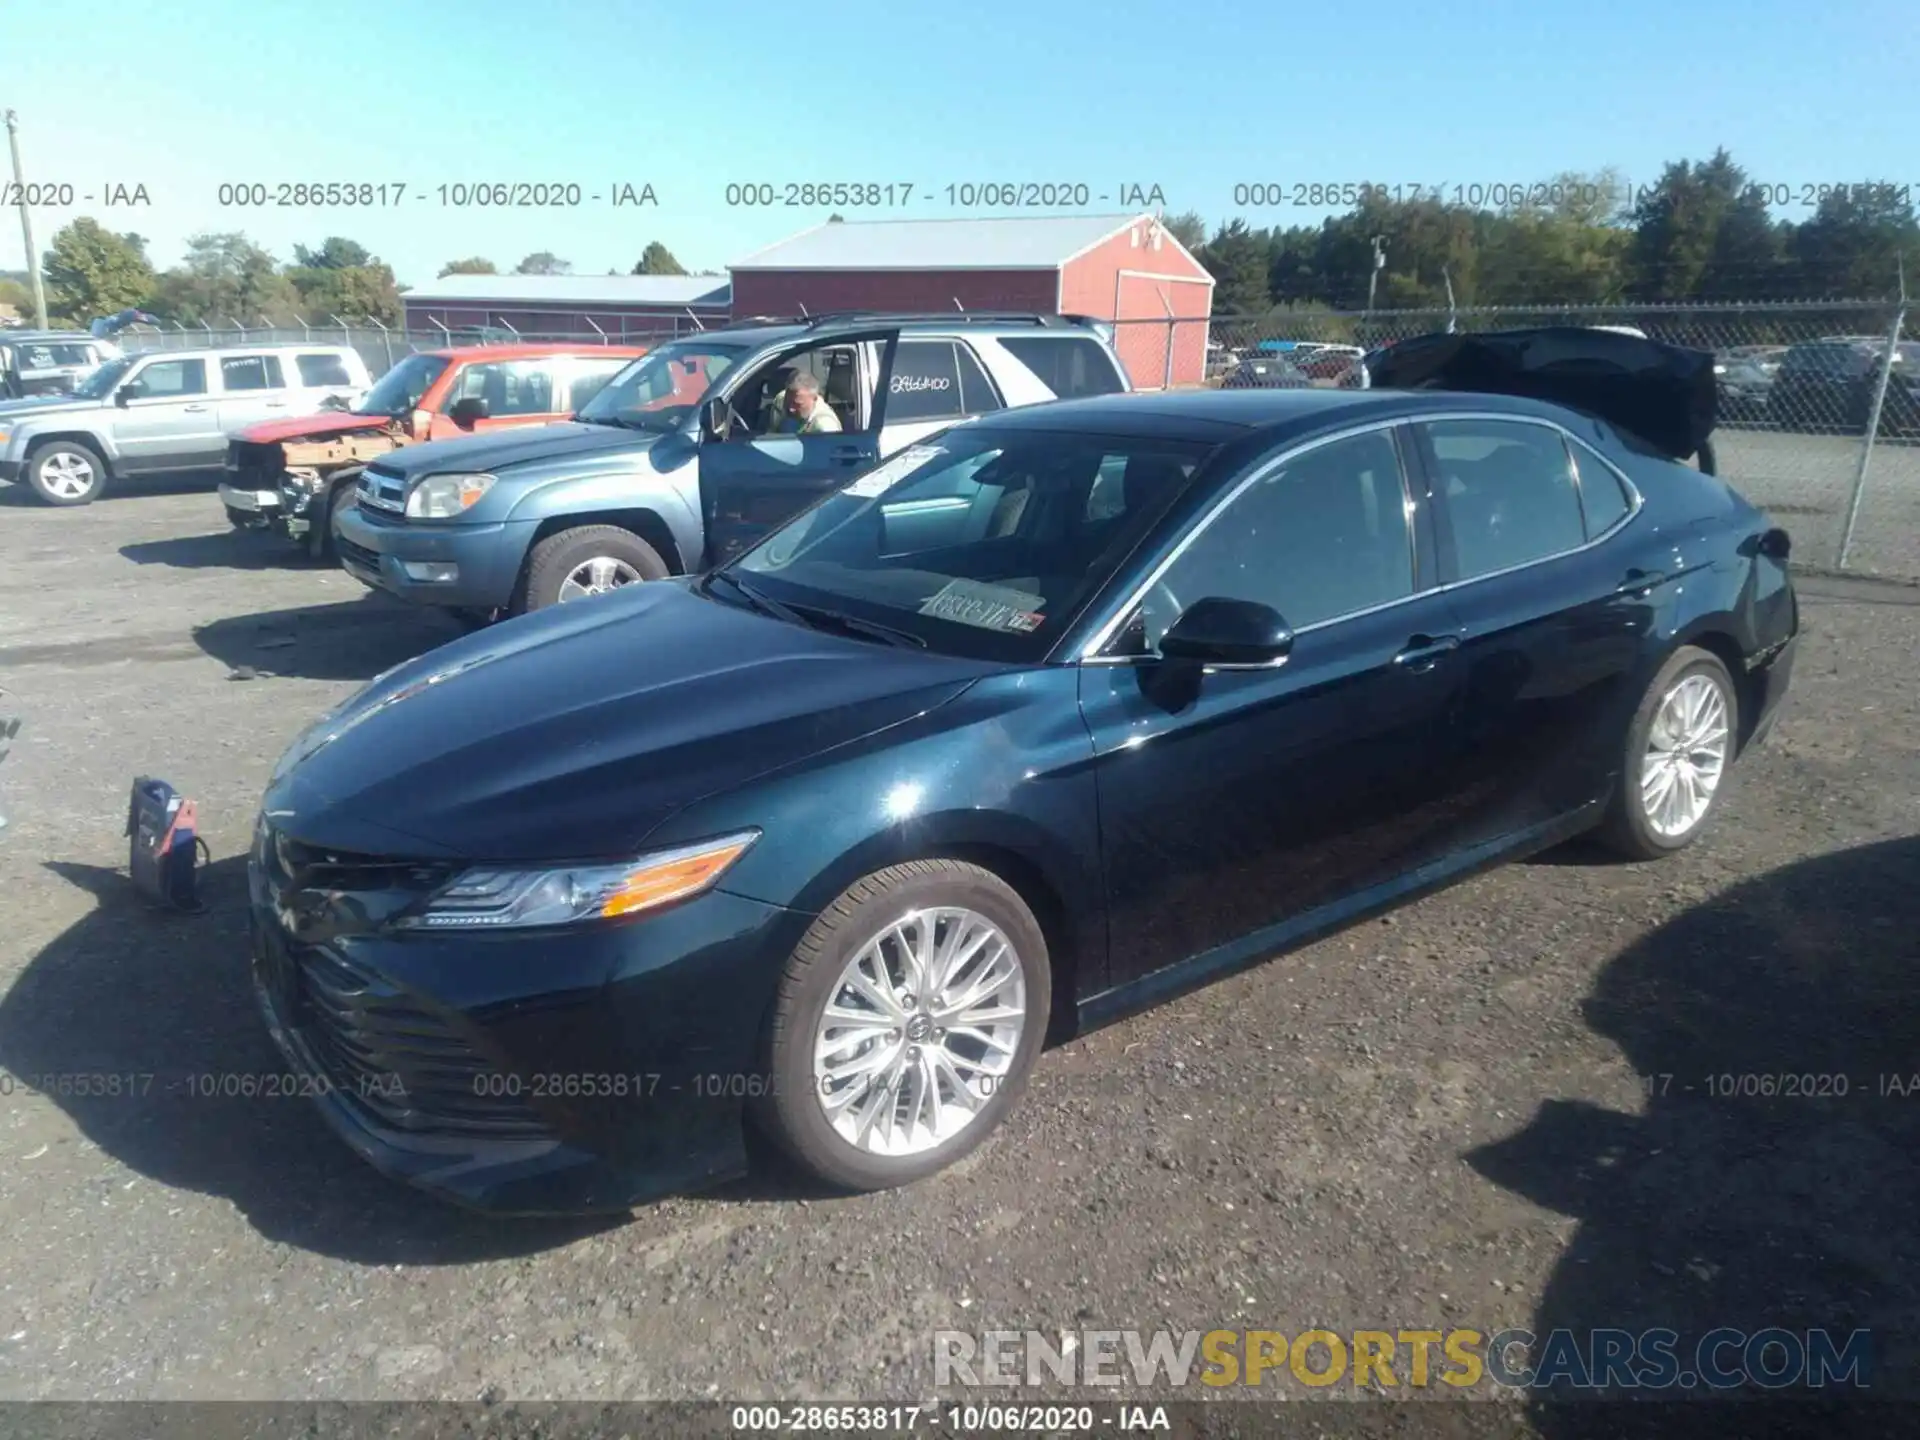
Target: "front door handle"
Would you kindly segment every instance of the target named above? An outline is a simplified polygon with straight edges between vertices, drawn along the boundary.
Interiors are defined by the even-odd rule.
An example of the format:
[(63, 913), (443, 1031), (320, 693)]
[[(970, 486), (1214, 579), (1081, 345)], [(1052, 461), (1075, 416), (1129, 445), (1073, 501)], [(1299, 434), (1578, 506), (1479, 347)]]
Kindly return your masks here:
[(845, 465), (857, 464), (872, 459), (870, 453), (861, 446), (842, 446), (831, 452), (831, 458), (837, 463)]
[(1411, 637), (1404, 649), (1393, 657), (1393, 664), (1411, 673), (1424, 673), (1431, 670), (1441, 659), (1459, 648), (1461, 641), (1457, 635), (1432, 636), (1422, 634)]
[(183, 413), (204, 413), (209, 407), (204, 404), (190, 404), (183, 407)]
[(1651, 593), (1657, 587), (1665, 583), (1668, 577), (1662, 572), (1657, 572), (1634, 569), (1614, 588), (1617, 595), (1639, 598)]

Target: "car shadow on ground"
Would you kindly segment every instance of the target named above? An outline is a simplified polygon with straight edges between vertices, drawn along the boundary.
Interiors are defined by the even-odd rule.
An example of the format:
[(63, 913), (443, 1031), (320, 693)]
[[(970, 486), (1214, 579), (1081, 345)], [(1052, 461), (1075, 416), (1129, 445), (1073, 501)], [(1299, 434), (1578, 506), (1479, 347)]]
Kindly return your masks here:
[[(1548, 1098), (1522, 1131), (1467, 1155), (1489, 1180), (1582, 1223), (1547, 1286), (1532, 1325), (1533, 1333), (1676, 1330), (1680, 1372), (1695, 1372), (1700, 1338), (1723, 1326), (1749, 1334), (1777, 1326), (1800, 1337), (1824, 1329), (1840, 1354), (1856, 1331), (1867, 1331), (1869, 1396), (1913, 1398), (1917, 1387), (1914, 1321), (1920, 1304), (1920, 837), (1909, 837), (1817, 857), (1750, 880), (1685, 913), (1608, 963), (1583, 1007), (1587, 1024), (1621, 1048), (1641, 1082), (1639, 1112)], [(1644, 1433), (1707, 1434), (1697, 1406), (1658, 1407), (1630, 1417), (1614, 1406), (1539, 1403), (1534, 1421), (1547, 1437), (1589, 1437)], [(1735, 1409), (1742, 1434), (1802, 1433), (1816, 1418), (1793, 1404)], [(1782, 1401), (1821, 1396), (1801, 1381), (1740, 1393)], [(1706, 1378), (1664, 1394), (1671, 1400), (1710, 1393)], [(1832, 1380), (1824, 1395), (1858, 1400), (1859, 1391)], [(1776, 1348), (1767, 1361), (1785, 1373), (1791, 1352)], [(1716, 1353), (1722, 1363), (1738, 1363), (1739, 1346)]]
[[(109, 483), (105, 490), (91, 503), (95, 505), (158, 496), (214, 492), (225, 474), (220, 470), (203, 470)], [(26, 482), (0, 483), (0, 507), (46, 507), (44, 503)], [(216, 508), (212, 513), (217, 517), (221, 512)]]
[(455, 619), (439, 612), (412, 607), (371, 591), (355, 600), (223, 618), (195, 628), (192, 637), (203, 652), (239, 674), (321, 680), (365, 680), (460, 637), (465, 631)]
[(254, 570), (319, 568), (303, 548), (277, 534), (260, 530), (228, 529), (222, 531), (131, 543), (119, 547), (120, 556), (137, 564), (189, 569), (235, 569)]
[(0, 1000), (0, 1069), (14, 1076), (60, 1075), (134, 1076), (118, 1096), (51, 1096), (90, 1143), (132, 1169), (168, 1186), (225, 1198), (267, 1239), (362, 1264), (457, 1264), (535, 1253), (611, 1228), (626, 1217), (504, 1220), (472, 1213), (378, 1175), (333, 1135), (305, 1094), (260, 1095), (287, 1071), (255, 1007), (249, 975), (243, 858), (233, 856), (206, 867), (202, 915), (163, 914), (148, 908), (119, 871), (54, 861), (48, 868), (97, 897), (98, 907), (43, 949)]

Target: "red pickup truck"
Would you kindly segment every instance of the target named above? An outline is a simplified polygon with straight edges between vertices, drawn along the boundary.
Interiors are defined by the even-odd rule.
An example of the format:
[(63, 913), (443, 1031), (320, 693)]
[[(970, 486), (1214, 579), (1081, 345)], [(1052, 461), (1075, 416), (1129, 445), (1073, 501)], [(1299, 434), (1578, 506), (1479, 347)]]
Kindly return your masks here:
[(458, 437), (501, 428), (551, 423), (571, 416), (623, 368), (646, 353), (645, 348), (582, 343), (489, 345), (418, 352), (401, 360), (348, 409), (259, 423), (229, 436), (225, 482), (218, 488), (229, 520), (236, 528), (273, 528), (302, 544), (317, 559), (331, 556), (334, 501), (354, 483), (366, 463), (403, 445)]

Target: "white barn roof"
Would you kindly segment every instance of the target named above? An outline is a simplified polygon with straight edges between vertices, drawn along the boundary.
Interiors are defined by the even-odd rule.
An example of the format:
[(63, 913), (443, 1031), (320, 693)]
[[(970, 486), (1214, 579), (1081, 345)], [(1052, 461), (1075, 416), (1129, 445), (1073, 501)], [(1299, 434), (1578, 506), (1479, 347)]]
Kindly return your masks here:
[(1057, 269), (1076, 256), (1134, 224), (1154, 219), (1143, 214), (828, 222), (733, 262), (731, 270), (947, 270)]
[(725, 278), (714, 276), (674, 276), (505, 275), (451, 274), (404, 293), (402, 299), (408, 304), (483, 303), (494, 305), (553, 305), (576, 309), (595, 306), (669, 305), (728, 306), (731, 301), (731, 286)]

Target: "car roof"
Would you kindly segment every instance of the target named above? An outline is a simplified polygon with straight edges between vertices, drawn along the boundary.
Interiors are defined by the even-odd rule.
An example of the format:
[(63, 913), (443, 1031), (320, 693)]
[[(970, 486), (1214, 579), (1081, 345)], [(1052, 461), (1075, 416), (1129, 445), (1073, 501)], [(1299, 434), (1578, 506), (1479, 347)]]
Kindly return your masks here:
[(856, 334), (895, 329), (905, 334), (954, 337), (983, 334), (993, 338), (1047, 336), (1082, 337), (1100, 340), (1099, 332), (1068, 317), (1044, 316), (1032, 321), (956, 313), (952, 320), (910, 314), (892, 315), (878, 313), (818, 318), (812, 321), (766, 317), (675, 337), (675, 343), (706, 342), (756, 347), (787, 342), (806, 335), (828, 342)]
[(1493, 411), (1579, 424), (1579, 413), (1548, 402), (1498, 394), (1448, 391), (1345, 390), (1331, 389), (1236, 390), (1200, 389), (1113, 394), (1007, 409), (968, 423), (968, 429), (1074, 432), (1120, 436), (1145, 436), (1218, 444), (1264, 435), (1276, 442), (1340, 424), (1439, 414)]
[(594, 341), (583, 340), (577, 343), (552, 342), (513, 344), (489, 344), (447, 347), (419, 352), (441, 358), (464, 362), (479, 359), (509, 359), (597, 353), (634, 358), (647, 354), (647, 346), (603, 345)]
[(327, 353), (359, 356), (354, 346), (316, 341), (311, 343), (203, 347), (191, 349), (167, 348), (130, 352), (122, 358), (135, 360), (152, 356), (171, 358), (241, 357), (255, 355), (274, 355)]

